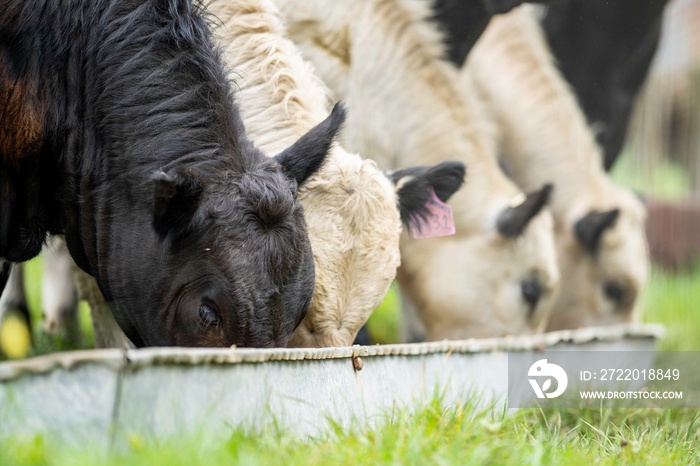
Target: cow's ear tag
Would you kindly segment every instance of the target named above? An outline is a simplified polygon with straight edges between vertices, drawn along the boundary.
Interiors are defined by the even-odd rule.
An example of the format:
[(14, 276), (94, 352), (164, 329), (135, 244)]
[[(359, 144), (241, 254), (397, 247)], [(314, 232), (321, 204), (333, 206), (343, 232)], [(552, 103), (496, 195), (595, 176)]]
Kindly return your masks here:
[(426, 209), (424, 217), (416, 215), (412, 216), (409, 228), (412, 236), (417, 239), (423, 239), (454, 235), (456, 231), (454, 223), (452, 208), (437, 197), (433, 188), (430, 188), (430, 195), (425, 205)]

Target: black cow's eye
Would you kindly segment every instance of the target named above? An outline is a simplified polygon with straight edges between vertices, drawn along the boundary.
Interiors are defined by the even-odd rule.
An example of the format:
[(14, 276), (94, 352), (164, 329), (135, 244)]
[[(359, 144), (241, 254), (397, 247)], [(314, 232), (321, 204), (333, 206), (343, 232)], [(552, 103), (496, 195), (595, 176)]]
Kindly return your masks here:
[(220, 321), (219, 316), (215, 310), (211, 307), (204, 304), (200, 306), (198, 311), (200, 319), (205, 326), (218, 326)]

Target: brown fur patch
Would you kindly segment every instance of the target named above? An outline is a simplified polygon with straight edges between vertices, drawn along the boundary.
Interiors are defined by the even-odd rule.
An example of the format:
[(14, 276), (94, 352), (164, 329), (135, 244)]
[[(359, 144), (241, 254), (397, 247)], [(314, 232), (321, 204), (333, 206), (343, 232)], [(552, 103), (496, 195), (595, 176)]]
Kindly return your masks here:
[(44, 132), (43, 123), (43, 113), (37, 101), (35, 87), (23, 80), (13, 77), (10, 72), (10, 64), (6, 55), (0, 51), (0, 159), (7, 163), (16, 165), (22, 157), (32, 154), (39, 150)]

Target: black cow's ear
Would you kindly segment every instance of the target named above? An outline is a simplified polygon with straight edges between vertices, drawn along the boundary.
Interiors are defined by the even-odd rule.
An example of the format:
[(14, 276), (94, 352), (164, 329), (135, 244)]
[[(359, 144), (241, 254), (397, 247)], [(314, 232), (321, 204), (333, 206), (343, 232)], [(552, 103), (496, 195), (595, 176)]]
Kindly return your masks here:
[(282, 166), (286, 174), (300, 185), (311, 175), (320, 169), (332, 145), (335, 138), (346, 118), (346, 113), (342, 104), (337, 103), (328, 117), (308, 132), (292, 145), (279, 154), (275, 158)]
[(200, 201), (203, 190), (202, 184), (197, 176), (191, 169), (176, 169), (168, 172), (160, 172), (153, 177), (155, 186), (154, 197), (153, 225), (156, 231), (164, 237), (174, 231), (183, 231), (188, 227)]
[(577, 238), (585, 250), (593, 254), (597, 252), (603, 232), (613, 226), (619, 217), (620, 209), (612, 209), (612, 210), (600, 212), (598, 211), (591, 211), (574, 224), (574, 231)]
[(408, 226), (411, 218), (416, 216), (424, 217), (427, 212), (426, 204), (431, 194), (431, 188), (442, 202), (446, 202), (463, 184), (466, 172), (464, 164), (456, 161), (447, 161), (431, 167), (423, 166), (415, 167), (399, 170), (389, 174), (389, 179), (394, 183), (398, 199), (398, 205), (402, 222)]

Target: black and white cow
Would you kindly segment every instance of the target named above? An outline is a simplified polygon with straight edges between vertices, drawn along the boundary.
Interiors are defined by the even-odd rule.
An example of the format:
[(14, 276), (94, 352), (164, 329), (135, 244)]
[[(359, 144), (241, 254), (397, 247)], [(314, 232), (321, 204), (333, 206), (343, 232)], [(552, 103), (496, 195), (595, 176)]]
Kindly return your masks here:
[(555, 0), (548, 5), (542, 25), (552, 52), (563, 75), (572, 86), (589, 123), (594, 129), (597, 139), (603, 150), (605, 170), (611, 169), (624, 143), (635, 100), (646, 78), (660, 39), (663, 13), (668, 0), (647, 0), (642, 2), (635, 0)]
[[(625, 139), (635, 100), (647, 75), (660, 39), (663, 12), (668, 0), (652, 0), (641, 2), (634, 0), (567, 0), (543, 1), (531, 0), (535, 3), (547, 3), (542, 25), (549, 45), (561, 72), (571, 85), (603, 151), (605, 169), (609, 171), (619, 154)], [(526, 1), (520, 0), (482, 0), (478, 1), (436, 0), (433, 4), (435, 19), (445, 34), (446, 54), (455, 65), (462, 66), (469, 52), (494, 16), (508, 12)]]

